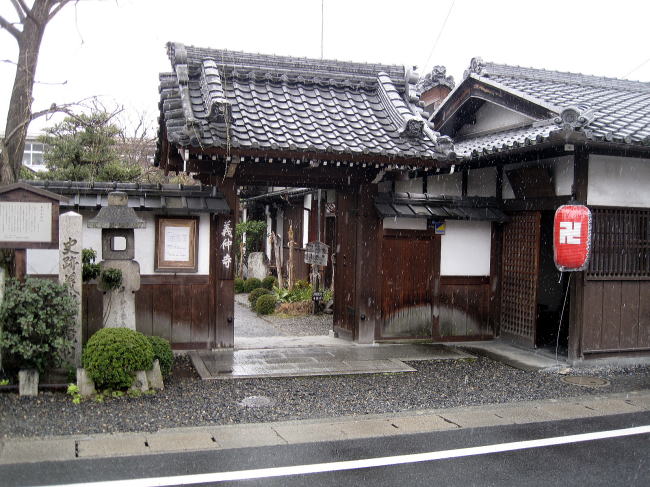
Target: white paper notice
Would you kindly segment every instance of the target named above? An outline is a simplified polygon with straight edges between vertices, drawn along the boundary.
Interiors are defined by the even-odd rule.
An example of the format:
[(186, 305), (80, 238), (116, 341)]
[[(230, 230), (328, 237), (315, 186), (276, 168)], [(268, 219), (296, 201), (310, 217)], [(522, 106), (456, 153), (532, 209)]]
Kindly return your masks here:
[(0, 202), (0, 241), (9, 242), (50, 242), (52, 239), (52, 203), (17, 202)]
[(164, 260), (167, 261), (177, 261), (186, 262), (190, 260), (190, 227), (166, 226), (165, 229), (165, 237)]

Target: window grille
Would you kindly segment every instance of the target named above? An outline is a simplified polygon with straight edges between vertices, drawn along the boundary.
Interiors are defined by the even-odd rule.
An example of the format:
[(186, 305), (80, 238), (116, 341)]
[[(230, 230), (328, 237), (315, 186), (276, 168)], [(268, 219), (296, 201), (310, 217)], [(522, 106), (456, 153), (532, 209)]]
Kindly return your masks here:
[(591, 256), (587, 271), (587, 278), (621, 280), (632, 279), (650, 279), (650, 210), (620, 209), (592, 209), (592, 243)]

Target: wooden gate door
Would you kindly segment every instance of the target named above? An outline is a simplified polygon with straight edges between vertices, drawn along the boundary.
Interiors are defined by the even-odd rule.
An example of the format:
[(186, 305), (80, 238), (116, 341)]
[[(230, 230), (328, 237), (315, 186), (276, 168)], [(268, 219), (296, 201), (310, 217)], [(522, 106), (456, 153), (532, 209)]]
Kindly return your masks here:
[(431, 232), (397, 230), (385, 232), (382, 245), (382, 258), (381, 262), (382, 288), (381, 301), (382, 321), (378, 338), (429, 338), (433, 336), (436, 322), (434, 315), (434, 283), (440, 272), (440, 251), (439, 238)]
[(537, 212), (524, 212), (512, 216), (510, 221), (504, 225), (503, 233), (502, 256), (501, 318), (500, 323), (501, 335), (531, 347), (535, 347), (536, 337), (537, 291), (539, 275), (540, 235), (540, 222), (541, 214)]
[(355, 299), (356, 287), (356, 195), (337, 191), (336, 214), (336, 248), (332, 251), (335, 256), (334, 289), (334, 331), (349, 339), (356, 339), (356, 303)]

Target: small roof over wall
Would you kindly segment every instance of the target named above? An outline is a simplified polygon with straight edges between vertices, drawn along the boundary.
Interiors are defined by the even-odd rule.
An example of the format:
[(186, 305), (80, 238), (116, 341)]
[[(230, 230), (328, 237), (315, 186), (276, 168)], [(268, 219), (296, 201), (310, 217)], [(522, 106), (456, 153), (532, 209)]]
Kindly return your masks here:
[(379, 193), (375, 200), (375, 206), (381, 217), (420, 218), (486, 221), (492, 221), (503, 222), (509, 220), (506, 214), (498, 208), (496, 198), (464, 198), (446, 197), (438, 195), (413, 193), (401, 193)]
[(28, 185), (40, 190), (45, 190), (65, 196), (66, 200), (60, 203), (61, 209), (96, 209), (108, 206), (108, 193), (115, 191), (125, 192), (128, 197), (128, 207), (138, 211), (153, 211), (163, 214), (176, 214), (180, 215), (202, 213), (229, 213), (230, 209), (222, 194), (212, 186), (199, 185), (149, 184), (105, 182), (36, 181), (27, 181)]

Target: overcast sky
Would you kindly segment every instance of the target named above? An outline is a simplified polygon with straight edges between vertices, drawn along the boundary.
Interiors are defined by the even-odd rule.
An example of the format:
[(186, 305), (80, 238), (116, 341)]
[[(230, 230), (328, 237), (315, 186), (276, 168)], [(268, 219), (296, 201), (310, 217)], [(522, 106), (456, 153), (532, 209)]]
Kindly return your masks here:
[[(650, 3), (646, 0), (589, 1), (555, 0), (532, 1), (484, 0), (414, 0), (386, 1), (324, 0), (324, 58), (415, 66), (423, 76), (434, 65), (445, 65), (458, 84), (472, 57), (479, 56), (487, 61), (555, 70), (650, 81)], [(321, 57), (321, 0), (80, 0), (77, 5), (69, 5), (48, 25), (40, 52), (33, 110), (100, 94), (107, 105), (122, 104), (130, 114), (146, 112), (153, 127), (157, 116), (158, 90), (158, 72), (170, 70), (164, 44), (170, 40), (196, 46), (305, 57)], [(6, 116), (15, 69), (10, 63), (0, 62), (0, 132), (4, 132)], [(16, 60), (17, 48), (13, 37), (0, 29), (0, 60)], [(9, 0), (0, 0), (0, 15), (11, 20), (17, 19)], [(30, 132), (36, 132), (49, 123), (43, 119), (30, 125)]]

